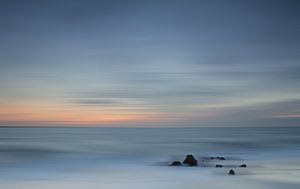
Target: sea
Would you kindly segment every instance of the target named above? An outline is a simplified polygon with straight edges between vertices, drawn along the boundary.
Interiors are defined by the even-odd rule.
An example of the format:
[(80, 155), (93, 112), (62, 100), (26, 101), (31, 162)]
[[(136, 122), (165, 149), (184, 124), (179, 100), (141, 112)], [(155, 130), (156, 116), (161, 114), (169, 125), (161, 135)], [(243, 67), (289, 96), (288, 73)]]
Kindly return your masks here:
[[(257, 127), (169, 128), (8, 128), (2, 127), (0, 131), (0, 189), (7, 189), (222, 189), (300, 189), (300, 127)], [(168, 166), (173, 160), (183, 161), (187, 154), (192, 154), (198, 161), (199, 165), (194, 167), (186, 166)], [(211, 157), (223, 156), (226, 160), (211, 159)], [(228, 175), (230, 169), (235, 171), (235, 175)], [(216, 168), (215, 164), (221, 164), (222, 168)], [(238, 167), (242, 164), (247, 164), (246, 168)]]

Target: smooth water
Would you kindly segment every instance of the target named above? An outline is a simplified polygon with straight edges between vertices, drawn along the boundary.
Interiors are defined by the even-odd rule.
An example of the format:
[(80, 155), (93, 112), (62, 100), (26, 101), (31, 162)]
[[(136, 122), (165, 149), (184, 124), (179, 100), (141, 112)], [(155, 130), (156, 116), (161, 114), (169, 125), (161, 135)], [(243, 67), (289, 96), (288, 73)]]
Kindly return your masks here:
[[(188, 187), (189, 189), (204, 188), (273, 188), (300, 188), (300, 128), (0, 128), (0, 189), (33, 189), (37, 188), (66, 189), (126, 188), (130, 189), (141, 188), (166, 188), (179, 189)], [(171, 167), (167, 164), (173, 160), (183, 160), (185, 154), (193, 154), (198, 158), (209, 156), (224, 156), (227, 160), (220, 162), (215, 161), (201, 162), (199, 167)], [(233, 169), (238, 173), (234, 176), (226, 175), (229, 169)], [(222, 163), (224, 167), (219, 169), (213, 166), (218, 163)], [(241, 163), (246, 163), (248, 168), (237, 168)]]

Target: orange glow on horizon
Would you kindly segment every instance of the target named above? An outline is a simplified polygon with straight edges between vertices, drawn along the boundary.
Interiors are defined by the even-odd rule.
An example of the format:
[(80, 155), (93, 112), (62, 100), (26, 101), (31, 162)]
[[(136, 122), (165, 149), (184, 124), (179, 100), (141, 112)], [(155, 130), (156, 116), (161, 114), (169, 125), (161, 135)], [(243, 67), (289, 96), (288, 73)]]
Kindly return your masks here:
[(89, 125), (117, 123), (144, 122), (150, 122), (157, 121), (163, 119), (161, 115), (151, 113), (139, 112), (130, 111), (130, 112), (123, 111), (103, 110), (96, 110), (84, 107), (71, 107), (54, 105), (46, 104), (48, 105), (42, 104), (44, 105), (37, 105), (33, 106), (25, 105), (9, 105), (0, 107), (0, 123), (44, 123), (67, 124), (82, 125), (86, 124)]
[(88, 125), (95, 126), (119, 124), (146, 123), (168, 123), (184, 121), (188, 121), (195, 118), (204, 118), (202, 119), (211, 118), (217, 116), (216, 112), (206, 111), (200, 111), (196, 113), (190, 112), (189, 113), (183, 112), (172, 112), (148, 111), (144, 110), (139, 107), (100, 107), (86, 106), (66, 105), (48, 102), (47, 103), (43, 102), (38, 103), (36, 102), (22, 102), (24, 103), (0, 105), (0, 125), (5, 126), (9, 125), (24, 126), (22, 125), (31, 126), (53, 126), (68, 125), (73, 126)]

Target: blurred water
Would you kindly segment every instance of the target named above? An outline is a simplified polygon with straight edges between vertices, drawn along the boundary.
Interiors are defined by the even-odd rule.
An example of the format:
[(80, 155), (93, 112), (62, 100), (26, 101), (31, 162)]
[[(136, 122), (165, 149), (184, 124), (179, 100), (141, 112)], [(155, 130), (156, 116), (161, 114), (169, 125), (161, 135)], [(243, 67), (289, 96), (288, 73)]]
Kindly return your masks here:
[[(299, 178), (300, 174), (300, 128), (0, 128), (0, 188), (116, 188), (210, 188), (214, 187), (231, 188), (299, 188), (300, 184)], [(193, 154), (198, 157), (209, 156), (224, 156), (228, 159), (222, 163), (225, 168), (217, 169), (212, 166), (217, 162), (209, 162), (206, 166), (192, 167), (167, 167), (168, 162), (175, 159), (182, 160), (185, 154)], [(233, 177), (226, 174), (230, 168), (234, 168), (238, 174)], [(242, 163), (248, 163), (248, 168), (244, 169), (235, 167)]]

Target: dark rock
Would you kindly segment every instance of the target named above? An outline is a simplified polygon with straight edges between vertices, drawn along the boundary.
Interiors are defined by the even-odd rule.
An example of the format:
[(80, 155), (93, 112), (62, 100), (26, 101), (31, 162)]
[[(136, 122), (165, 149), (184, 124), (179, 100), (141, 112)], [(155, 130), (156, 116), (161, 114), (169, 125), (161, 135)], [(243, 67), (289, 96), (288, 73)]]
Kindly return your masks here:
[(219, 160), (225, 160), (225, 158), (223, 157), (218, 157)]
[(238, 167), (241, 167), (246, 168), (248, 166), (245, 164), (243, 164)]
[(191, 166), (197, 166), (198, 165), (198, 161), (195, 159), (193, 155), (186, 155), (186, 157), (184, 161), (183, 162), (183, 163), (188, 165)]
[(218, 164), (214, 166), (217, 168), (222, 168), (224, 166), (222, 165)]
[(231, 169), (228, 173), (230, 175), (235, 175), (235, 171)]
[(179, 161), (175, 161), (171, 162), (170, 166), (181, 166), (183, 164)]
[(215, 157), (210, 157), (211, 160), (215, 159), (213, 158)]

